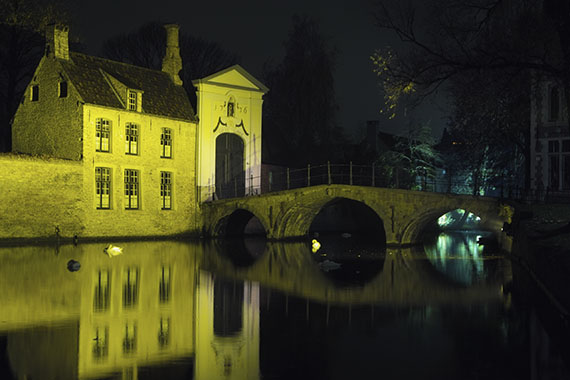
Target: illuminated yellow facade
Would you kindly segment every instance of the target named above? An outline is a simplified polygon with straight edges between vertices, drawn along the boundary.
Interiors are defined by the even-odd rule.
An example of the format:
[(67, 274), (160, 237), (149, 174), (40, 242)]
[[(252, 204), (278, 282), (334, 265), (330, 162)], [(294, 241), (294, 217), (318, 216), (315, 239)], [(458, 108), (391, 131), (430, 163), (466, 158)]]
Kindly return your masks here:
[[(199, 119), (193, 109), (178, 74), (182, 66), (178, 44), (178, 25), (166, 25), (167, 44), (161, 72), (69, 51), (67, 27), (55, 24), (48, 27), (46, 38), (46, 54), (40, 62), (15, 115), (12, 127), (14, 153), (22, 153), (36, 157), (29, 166), (16, 156), (0, 157), (14, 174), (2, 179), (0, 183), (5, 191), (0, 203), (0, 211), (11, 217), (0, 233), (0, 238), (71, 237), (197, 235), (201, 229), (200, 202), (212, 199), (218, 183), (231, 184), (236, 194), (257, 194), (260, 190), (262, 96), (268, 89), (239, 66), (233, 66), (195, 82), (198, 89)], [(37, 188), (29, 181), (23, 181), (19, 172), (22, 167), (32, 168), (31, 177), (39, 177), (47, 185)], [(52, 212), (53, 217), (37, 217), (37, 210), (45, 202), (64, 212)], [(238, 145), (238, 150), (227, 149), (219, 136)], [(61, 160), (52, 165), (44, 165), (46, 157)], [(81, 167), (68, 168), (67, 162), (81, 162)]]
[[(219, 181), (220, 161), (225, 158), (216, 155), (216, 144), (227, 134), (237, 136), (243, 145), (243, 153), (239, 160), (237, 172), (243, 174), (243, 181), (236, 181), (236, 187), (245, 187), (245, 194), (260, 194), (261, 157), (262, 109), (263, 95), (269, 90), (264, 85), (248, 73), (240, 65), (235, 65), (226, 69), (199, 80), (193, 82), (197, 89), (199, 123), (198, 130), (197, 159), (199, 163), (197, 171), (197, 184), (201, 201), (212, 199)], [(230, 191), (233, 185), (230, 182)]]

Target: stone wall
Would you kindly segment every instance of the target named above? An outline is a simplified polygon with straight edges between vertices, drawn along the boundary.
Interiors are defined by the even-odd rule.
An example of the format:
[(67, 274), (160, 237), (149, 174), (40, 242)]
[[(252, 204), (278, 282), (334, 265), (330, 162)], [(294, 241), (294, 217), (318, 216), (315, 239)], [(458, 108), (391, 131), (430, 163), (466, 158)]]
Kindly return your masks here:
[(199, 222), (198, 206), (195, 202), (194, 170), (185, 169), (184, 163), (163, 169), (174, 172), (173, 210), (161, 210), (159, 205), (160, 197), (160, 174), (161, 166), (147, 169), (141, 167), (142, 181), (141, 193), (142, 205), (139, 210), (125, 210), (119, 201), (123, 193), (122, 166), (117, 166), (115, 170), (114, 193), (117, 199), (116, 207), (109, 210), (97, 210), (94, 204), (94, 169), (92, 163), (18, 154), (0, 154), (0, 166), (2, 173), (0, 177), (0, 242), (19, 241), (23, 239), (70, 239), (77, 235), (80, 239), (110, 237), (147, 237), (197, 234)]
[(55, 238), (57, 228), (61, 237), (72, 237), (76, 234), (80, 235), (84, 233), (82, 189), (83, 175), (82, 162), (49, 158), (33, 157), (28, 155), (2, 154), (0, 158), (0, 166), (2, 173), (0, 177), (0, 239), (33, 238)]

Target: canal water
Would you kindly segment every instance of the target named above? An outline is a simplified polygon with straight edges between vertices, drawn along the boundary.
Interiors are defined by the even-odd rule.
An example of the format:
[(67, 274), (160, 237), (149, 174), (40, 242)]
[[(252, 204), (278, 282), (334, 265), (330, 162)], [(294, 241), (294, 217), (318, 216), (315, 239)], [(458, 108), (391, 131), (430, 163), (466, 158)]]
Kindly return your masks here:
[(426, 239), (425, 246), (405, 249), (381, 249), (354, 236), (320, 236), (316, 242), (278, 244), (256, 239), (205, 243), (174, 241), (116, 242), (124, 254), (110, 258), (103, 252), (104, 244), (10, 247), (0, 248), (0, 379), (17, 379), (411, 379), (570, 379), (568, 333), (558, 312), (521, 269), (501, 253), (477, 244), (478, 233), (438, 233)]

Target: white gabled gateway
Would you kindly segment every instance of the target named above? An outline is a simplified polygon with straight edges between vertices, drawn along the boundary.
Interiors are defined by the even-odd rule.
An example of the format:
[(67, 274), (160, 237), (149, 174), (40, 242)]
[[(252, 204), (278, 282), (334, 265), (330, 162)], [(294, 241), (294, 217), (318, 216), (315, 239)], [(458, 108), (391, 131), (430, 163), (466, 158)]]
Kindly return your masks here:
[(260, 192), (261, 159), (262, 111), (263, 96), (269, 89), (252, 76), (239, 65), (235, 65), (193, 82), (197, 89), (197, 112), (199, 120), (197, 143), (197, 184), (200, 201), (244, 195), (254, 195)]

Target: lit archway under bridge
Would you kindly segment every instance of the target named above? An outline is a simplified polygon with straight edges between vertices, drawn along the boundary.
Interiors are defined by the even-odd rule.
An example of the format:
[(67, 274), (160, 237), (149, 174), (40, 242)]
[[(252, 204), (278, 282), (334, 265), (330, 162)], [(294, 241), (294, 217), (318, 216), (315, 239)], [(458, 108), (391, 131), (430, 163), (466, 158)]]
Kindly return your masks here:
[(459, 208), (468, 210), (481, 217), (483, 228), (499, 232), (507, 217), (500, 214), (502, 204), (498, 199), (494, 198), (436, 193), (394, 189), (344, 185), (322, 185), (316, 186), (240, 198), (220, 200), (202, 204), (202, 229), (205, 235), (211, 237), (221, 237), (220, 221), (226, 219), (238, 210), (244, 210), (255, 216), (259, 221), (265, 232), (266, 237), (271, 240), (279, 240), (308, 237), (312, 223), (325, 206), (336, 199), (344, 199), (361, 203), (374, 212), (383, 223), (386, 243), (390, 245), (420, 244), (422, 232), (428, 224), (447, 212)]

